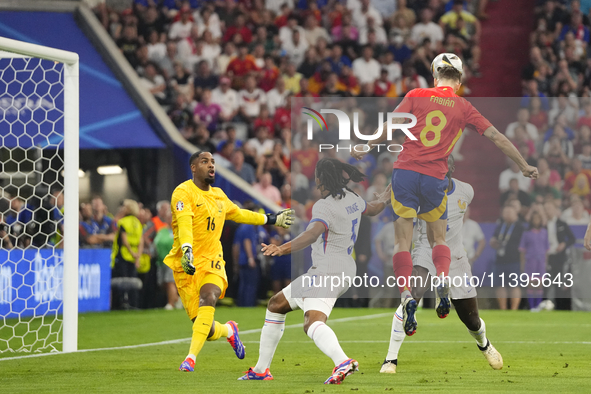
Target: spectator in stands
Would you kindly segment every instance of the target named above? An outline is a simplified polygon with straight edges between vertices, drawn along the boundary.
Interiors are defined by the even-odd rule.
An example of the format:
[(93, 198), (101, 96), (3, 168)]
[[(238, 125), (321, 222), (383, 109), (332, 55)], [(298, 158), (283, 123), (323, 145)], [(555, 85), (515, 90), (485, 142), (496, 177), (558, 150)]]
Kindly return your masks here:
[(178, 41), (189, 37), (193, 26), (193, 18), (191, 14), (190, 9), (184, 7), (180, 11), (180, 19), (172, 24), (169, 31), (169, 38), (172, 40), (176, 40)]
[(235, 151), (233, 144), (226, 141), (222, 141), (218, 146), (215, 153), (213, 155), (214, 160), (217, 167), (230, 168), (232, 164), (231, 163), (232, 156)]
[(270, 134), (269, 129), (265, 126), (261, 126), (255, 130), (255, 137), (248, 140), (246, 144), (248, 147), (252, 147), (256, 152), (258, 158), (263, 155), (272, 153), (274, 144), (274, 141), (270, 138)]
[(539, 174), (539, 178), (543, 177), (547, 177), (549, 185), (558, 189), (562, 189), (562, 180), (559, 173), (555, 170), (549, 168), (548, 161), (542, 157), (538, 159), (537, 165)]
[(285, 177), (289, 171), (288, 166), (286, 163), (287, 160), (283, 157), (281, 150), (282, 147), (280, 141), (277, 141), (274, 146), (273, 153), (259, 156), (257, 166), (257, 178), (260, 179), (265, 172), (269, 172), (272, 176), (272, 184), (279, 189), (284, 183)]
[(178, 61), (182, 63), (182, 60), (177, 51), (177, 46), (176, 42), (172, 41), (168, 41), (166, 44), (166, 56), (163, 57), (156, 63), (162, 71), (163, 75), (170, 76), (174, 75), (174, 63)]
[(500, 201), (500, 205), (504, 206), (506, 202), (510, 199), (514, 199), (515, 198), (519, 200), (522, 206), (530, 207), (530, 198), (527, 192), (523, 190), (519, 189), (519, 183), (518, 178), (512, 178), (509, 182), (509, 190), (501, 194)]
[(256, 79), (252, 76), (246, 77), (245, 89), (240, 90), (239, 95), (239, 113), (244, 120), (251, 122), (260, 115), (260, 110), (262, 105), (266, 104), (266, 95), (264, 91), (256, 87)]
[(317, 69), (320, 65), (320, 60), (317, 51), (315, 47), (309, 47), (306, 53), (304, 60), (300, 65), (297, 70), (300, 73), (306, 78), (309, 78), (313, 76)]
[(196, 105), (194, 111), (194, 115), (193, 119), (196, 124), (205, 126), (211, 135), (217, 128), (220, 113), (222, 112), (221, 107), (217, 104), (212, 102), (211, 98), (212, 94), (210, 90), (206, 89), (207, 90), (203, 90), (201, 97), (201, 102)]
[(535, 126), (539, 132), (541, 130), (546, 130), (548, 125), (548, 119), (547, 112), (542, 109), (542, 100), (538, 97), (533, 97), (530, 101), (529, 109), (530, 111), (529, 122)]
[(193, 80), (195, 91), (195, 98), (201, 98), (202, 91), (206, 89), (213, 90), (218, 86), (219, 82), (218, 76), (213, 74), (209, 65), (207, 61), (203, 60), (197, 64), (196, 74)]
[(380, 78), (380, 74), (381, 68), (379, 62), (373, 58), (373, 49), (368, 45), (363, 48), (363, 56), (355, 60), (352, 67), (353, 73), (357, 79), (361, 84), (365, 83), (369, 83), (373, 84), (376, 80)]
[(14, 246), (11, 239), (9, 226), (4, 222), (4, 216), (1, 212), (0, 215), (0, 249), (4, 250), (8, 250), (13, 248)]
[(130, 25), (126, 25), (123, 29), (122, 37), (117, 40), (116, 43), (119, 48), (130, 64), (135, 70), (137, 63), (137, 58), (136, 54), (140, 44), (137, 34), (137, 30), (136, 26)]
[(533, 78), (525, 82), (525, 91), (522, 98), (521, 103), (521, 107), (529, 107), (531, 98), (538, 97), (541, 102), (541, 107), (543, 111), (549, 111), (549, 104), (548, 97), (542, 92), (538, 88), (538, 84), (537, 80)]
[[(568, 225), (588, 225), (590, 221), (590, 215), (586, 210), (581, 196), (576, 194), (572, 194), (570, 200), (571, 206), (564, 210), (560, 218)], [(589, 193), (584, 197), (588, 200)], [(588, 191), (589, 187), (587, 183), (586, 188)], [(585, 178), (581, 178), (585, 182)]]
[[(567, 260), (566, 250), (575, 243), (576, 239), (568, 225), (564, 221), (559, 218), (560, 212), (556, 205), (552, 202), (547, 202), (543, 205), (548, 220), (547, 225), (549, 244), (548, 257), (549, 273), (551, 278), (556, 278), (559, 273), (562, 275), (562, 271)], [(556, 305), (557, 309), (565, 309), (565, 306), (569, 304), (568, 301), (559, 298), (564, 297), (569, 293), (565, 294), (564, 289), (559, 288), (557, 289), (552, 286), (552, 288), (547, 288), (545, 296), (549, 299), (556, 295)]]
[(515, 139), (515, 129), (519, 126), (524, 127), (529, 137), (535, 144), (539, 139), (539, 135), (537, 127), (533, 124), (529, 122), (530, 114), (528, 108), (520, 108), (517, 113), (517, 121), (509, 124), (506, 129), (505, 134), (507, 138), (511, 139)]
[(9, 232), (12, 239), (12, 244), (21, 248), (27, 247), (31, 241), (27, 234), (27, 228), (32, 221), (34, 208), (25, 202), (25, 200), (20, 197), (13, 197), (10, 201), (10, 208), (7, 213), (4, 214), (4, 222), (9, 228)]
[(438, 52), (444, 38), (443, 29), (437, 24), (433, 22), (433, 12), (430, 8), (425, 8), (420, 11), (420, 22), (414, 25), (411, 30), (411, 41), (414, 46), (421, 45), (424, 39), (429, 39), (431, 45), (431, 49)]
[(231, 122), (238, 113), (239, 106), (238, 93), (230, 87), (231, 81), (227, 76), (222, 76), (220, 79), (220, 86), (216, 87), (211, 93), (211, 102), (217, 104), (221, 108), (221, 112), (219, 113), (219, 117), (222, 122)]
[(178, 130), (183, 130), (192, 122), (193, 114), (189, 107), (189, 103), (187, 98), (183, 95), (177, 95), (174, 104), (170, 107), (172, 108), (168, 111), (168, 115)]
[(517, 179), (519, 185), (519, 189), (523, 191), (528, 191), (531, 183), (531, 179), (523, 177), (517, 165), (511, 160), (507, 160), (509, 167), (502, 172), (501, 173), (499, 179), (499, 190), (503, 193), (510, 189), (510, 179)]
[(236, 150), (232, 155), (231, 160), (232, 166), (231, 164), (230, 170), (248, 183), (252, 185), (256, 182), (256, 178), (255, 169), (248, 163), (244, 163), (244, 153), (240, 150)]
[(254, 189), (263, 196), (267, 198), (271, 201), (277, 204), (281, 204), (281, 197), (279, 189), (272, 184), (272, 176), (270, 172), (264, 172), (261, 176), (259, 182), (253, 185)]
[(160, 218), (160, 212), (164, 213), (164, 220), (160, 219), (162, 221), (163, 227), (158, 228), (153, 243), (155, 249), (157, 270), (157, 282), (159, 286), (163, 287), (167, 297), (167, 303), (164, 308), (166, 310), (180, 309), (183, 305), (179, 303), (179, 296), (175, 284), (172, 269), (163, 263), (164, 258), (166, 257), (172, 248), (174, 239), (171, 224), (172, 215), (170, 208), (170, 203), (167, 201), (160, 201), (157, 206)]
[(285, 106), (287, 98), (291, 92), (287, 90), (284, 78), (280, 76), (277, 80), (274, 88), (270, 90), (267, 94), (267, 107), (271, 116), (274, 116), (277, 108)]
[[(575, 100), (570, 100), (565, 96), (563, 95), (556, 98), (553, 102), (552, 109), (548, 113), (548, 118), (550, 124), (560, 123), (565, 128), (573, 126), (577, 123), (578, 115), (578, 108), (572, 103), (578, 102)], [(574, 138), (574, 132), (571, 130), (569, 133), (569, 138), (572, 139)]]
[(226, 42), (233, 40), (236, 35), (241, 36), (242, 40), (245, 44), (250, 44), (252, 40), (252, 33), (250, 29), (245, 25), (246, 20), (245, 15), (239, 14), (233, 22), (232, 24), (229, 24), (223, 37), (223, 41)]
[(229, 42), (224, 44), (224, 49), (221, 55), (216, 58), (216, 63), (215, 74), (220, 75), (227, 73), (227, 68), (230, 62), (236, 58), (237, 54), (235, 45), (231, 42)]
[(267, 242), (268, 235), (263, 226), (241, 224), (236, 231), (234, 238), (233, 252), (235, 264), (239, 270), (239, 281), (237, 303), (238, 306), (247, 306), (251, 307), (257, 305), (257, 298), (261, 277), (261, 266), (262, 262), (259, 253), (261, 242)]
[[(85, 204), (83, 207), (83, 217), (86, 219), (80, 223), (80, 242), (81, 246), (97, 247), (102, 248), (110, 248), (114, 240), (114, 236), (112, 219), (106, 215), (106, 207), (101, 197), (99, 196), (94, 196), (91, 201), (91, 204)], [(90, 216), (86, 218), (87, 211), (90, 211)]]
[(581, 174), (586, 179), (587, 183), (591, 183), (591, 171), (583, 168), (582, 160), (576, 158), (572, 160), (571, 166), (572, 170), (566, 173), (564, 180), (563, 191), (568, 192), (577, 186), (577, 180)]
[(259, 71), (254, 61), (254, 57), (248, 54), (248, 47), (245, 43), (238, 46), (238, 56), (231, 60), (227, 66), (226, 73), (232, 80), (232, 87), (237, 90), (244, 88), (246, 77), (254, 72)]
[(166, 82), (163, 76), (159, 73), (157, 67), (152, 63), (148, 63), (145, 68), (144, 76), (141, 79), (142, 84), (144, 85), (155, 98), (159, 104), (164, 105), (168, 104), (167, 100), (167, 96), (166, 92), (167, 88)]
[(486, 246), (486, 240), (481, 228), (480, 224), (470, 218), (470, 208), (468, 207), (464, 215), (464, 220), (462, 228), (463, 245), (470, 263), (473, 265), (476, 260), (480, 257)]
[(577, 159), (581, 161), (583, 169), (587, 170), (591, 170), (591, 143), (585, 143), (582, 147), (582, 153), (577, 156)]
[(174, 91), (176, 95), (183, 95), (189, 100), (194, 97), (194, 81), (193, 76), (189, 73), (187, 71), (180, 62), (175, 62), (174, 67), (175, 72), (170, 81), (170, 85)]
[(149, 60), (157, 63), (163, 59), (166, 55), (166, 44), (161, 39), (159, 32), (155, 30), (151, 30), (148, 35), (147, 40), (147, 47)]
[(212, 153), (215, 153), (216, 151), (215, 145), (211, 142), (210, 138), (210, 134), (205, 124), (200, 125), (194, 124), (196, 123), (191, 123), (186, 129), (182, 131), (185, 138), (199, 149), (199, 150)]
[(282, 77), (285, 83), (285, 88), (293, 94), (298, 94), (300, 91), (300, 82), (304, 76), (300, 73), (296, 71), (296, 66), (292, 63), (288, 63), (286, 67), (286, 73)]
[[(140, 216), (140, 209), (138, 204), (135, 200), (126, 199), (120, 209), (120, 213), (123, 217), (117, 221), (117, 230), (113, 246), (113, 259), (111, 264), (112, 270), (112, 278), (137, 278), (138, 275), (137, 270), (140, 266), (140, 258), (144, 251), (143, 231), (143, 227), (138, 217)], [(122, 286), (116, 286), (112, 287), (114, 309), (129, 309), (139, 307), (138, 289), (132, 285), (125, 288)]]
[(272, 56), (268, 55), (265, 55), (264, 60), (264, 64), (261, 70), (261, 77), (259, 80), (259, 86), (263, 91), (267, 93), (274, 88), (280, 76), (280, 72), (278, 67), (276, 66)]
[(521, 255), (521, 272), (526, 274), (530, 280), (529, 285), (526, 291), (528, 298), (530, 310), (535, 310), (542, 301), (543, 292), (543, 288), (538, 282), (538, 286), (533, 286), (534, 278), (542, 278), (546, 271), (547, 252), (549, 248), (549, 242), (547, 230), (544, 227), (544, 208), (540, 205), (536, 205), (532, 208), (532, 212), (528, 230), (524, 232), (519, 245), (519, 251)]
[(524, 229), (523, 225), (518, 218), (518, 211), (512, 206), (508, 205), (503, 208), (501, 220), (498, 224), (490, 241), (490, 246), (496, 250), (496, 258), (494, 266), (494, 271), (496, 294), (500, 309), (505, 310), (508, 308), (507, 299), (510, 298), (510, 309), (517, 310), (521, 300), (521, 292), (519, 287), (500, 287), (498, 282), (502, 273), (507, 279), (511, 274), (520, 275), (520, 256), (519, 247)]

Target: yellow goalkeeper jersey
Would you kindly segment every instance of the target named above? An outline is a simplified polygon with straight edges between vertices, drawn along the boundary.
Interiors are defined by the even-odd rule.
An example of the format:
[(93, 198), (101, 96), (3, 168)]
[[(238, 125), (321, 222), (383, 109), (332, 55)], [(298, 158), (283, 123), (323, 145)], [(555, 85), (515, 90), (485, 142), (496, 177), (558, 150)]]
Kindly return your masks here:
[(214, 267), (219, 262), (224, 265), (222, 247), (220, 239), (226, 218), (239, 223), (261, 225), (266, 222), (265, 215), (241, 209), (228, 198), (220, 188), (211, 187), (209, 191), (204, 191), (197, 187), (191, 179), (177, 186), (172, 195), (171, 204), (174, 241), (172, 249), (163, 262), (174, 270), (182, 270), (180, 262), (182, 254), (178, 220), (184, 216), (190, 216), (192, 220), (192, 243), (195, 269), (206, 268), (213, 262)]

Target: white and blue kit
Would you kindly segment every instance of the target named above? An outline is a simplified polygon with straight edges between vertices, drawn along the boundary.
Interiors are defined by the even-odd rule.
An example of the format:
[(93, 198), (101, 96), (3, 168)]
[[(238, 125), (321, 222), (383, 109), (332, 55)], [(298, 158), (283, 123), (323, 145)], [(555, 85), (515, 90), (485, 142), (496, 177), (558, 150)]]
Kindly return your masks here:
[(340, 280), (337, 287), (331, 286), (337, 282), (330, 278), (336, 277), (340, 279), (348, 277), (352, 281), (356, 274), (356, 264), (352, 254), (359, 229), (361, 218), (367, 207), (367, 203), (359, 195), (344, 189), (345, 194), (341, 199), (329, 196), (316, 202), (313, 207), (310, 225), (316, 222), (323, 223), (325, 231), (311, 246), (312, 267), (304, 274), (293, 281), (290, 285), (282, 290), (292, 309), (318, 310), (329, 316), (337, 299), (349, 289), (350, 285), (349, 281)]
[[(448, 193), (448, 201), (447, 212), (448, 210), (446, 241), (451, 253), (451, 260), (449, 274), (451, 281), (450, 294), (452, 299), (463, 299), (476, 297), (476, 289), (470, 285), (471, 271), (471, 266), (463, 243), (462, 230), (464, 219), (464, 215), (468, 206), (471, 202), (474, 196), (474, 190), (470, 184), (460, 181), (454, 178), (452, 188)], [(415, 246), (412, 252), (413, 265), (426, 268), (432, 276), (436, 276), (436, 269), (432, 260), (432, 249), (429, 243), (426, 231), (426, 223), (420, 219), (415, 227)], [(459, 279), (454, 279), (454, 277), (462, 277), (461, 286)]]

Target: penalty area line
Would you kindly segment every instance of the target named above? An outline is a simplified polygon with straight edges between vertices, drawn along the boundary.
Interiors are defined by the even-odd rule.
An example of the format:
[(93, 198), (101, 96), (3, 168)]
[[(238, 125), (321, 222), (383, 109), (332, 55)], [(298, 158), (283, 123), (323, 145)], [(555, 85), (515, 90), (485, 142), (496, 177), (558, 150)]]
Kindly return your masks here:
[[(33, 354), (2, 358), (0, 356), (0, 362), (5, 361), (22, 359), (42, 357), (56, 355), (105, 351), (131, 349), (176, 344), (190, 342), (191, 338), (189, 337), (180, 339), (133, 345), (88, 349), (82, 349), (72, 353), (57, 352)], [(335, 319), (329, 321), (331, 323), (340, 323), (344, 322), (377, 319), (377, 318), (393, 316), (393, 312), (388, 313), (384, 313)], [(240, 331), (240, 335), (252, 334), (261, 332), (262, 328), (254, 329)], [(297, 324), (285, 325), (284, 329), (299, 328), (303, 327), (302, 322)]]

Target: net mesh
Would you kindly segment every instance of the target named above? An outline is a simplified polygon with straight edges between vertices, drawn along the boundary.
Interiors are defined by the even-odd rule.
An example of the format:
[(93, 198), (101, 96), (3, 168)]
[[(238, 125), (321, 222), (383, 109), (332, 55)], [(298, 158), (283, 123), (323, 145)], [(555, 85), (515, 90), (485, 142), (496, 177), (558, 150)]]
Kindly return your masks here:
[(63, 169), (64, 103), (63, 64), (37, 58), (25, 57), (0, 51), (0, 273), (0, 356), (15, 352), (61, 351), (63, 254), (62, 249), (63, 219)]

